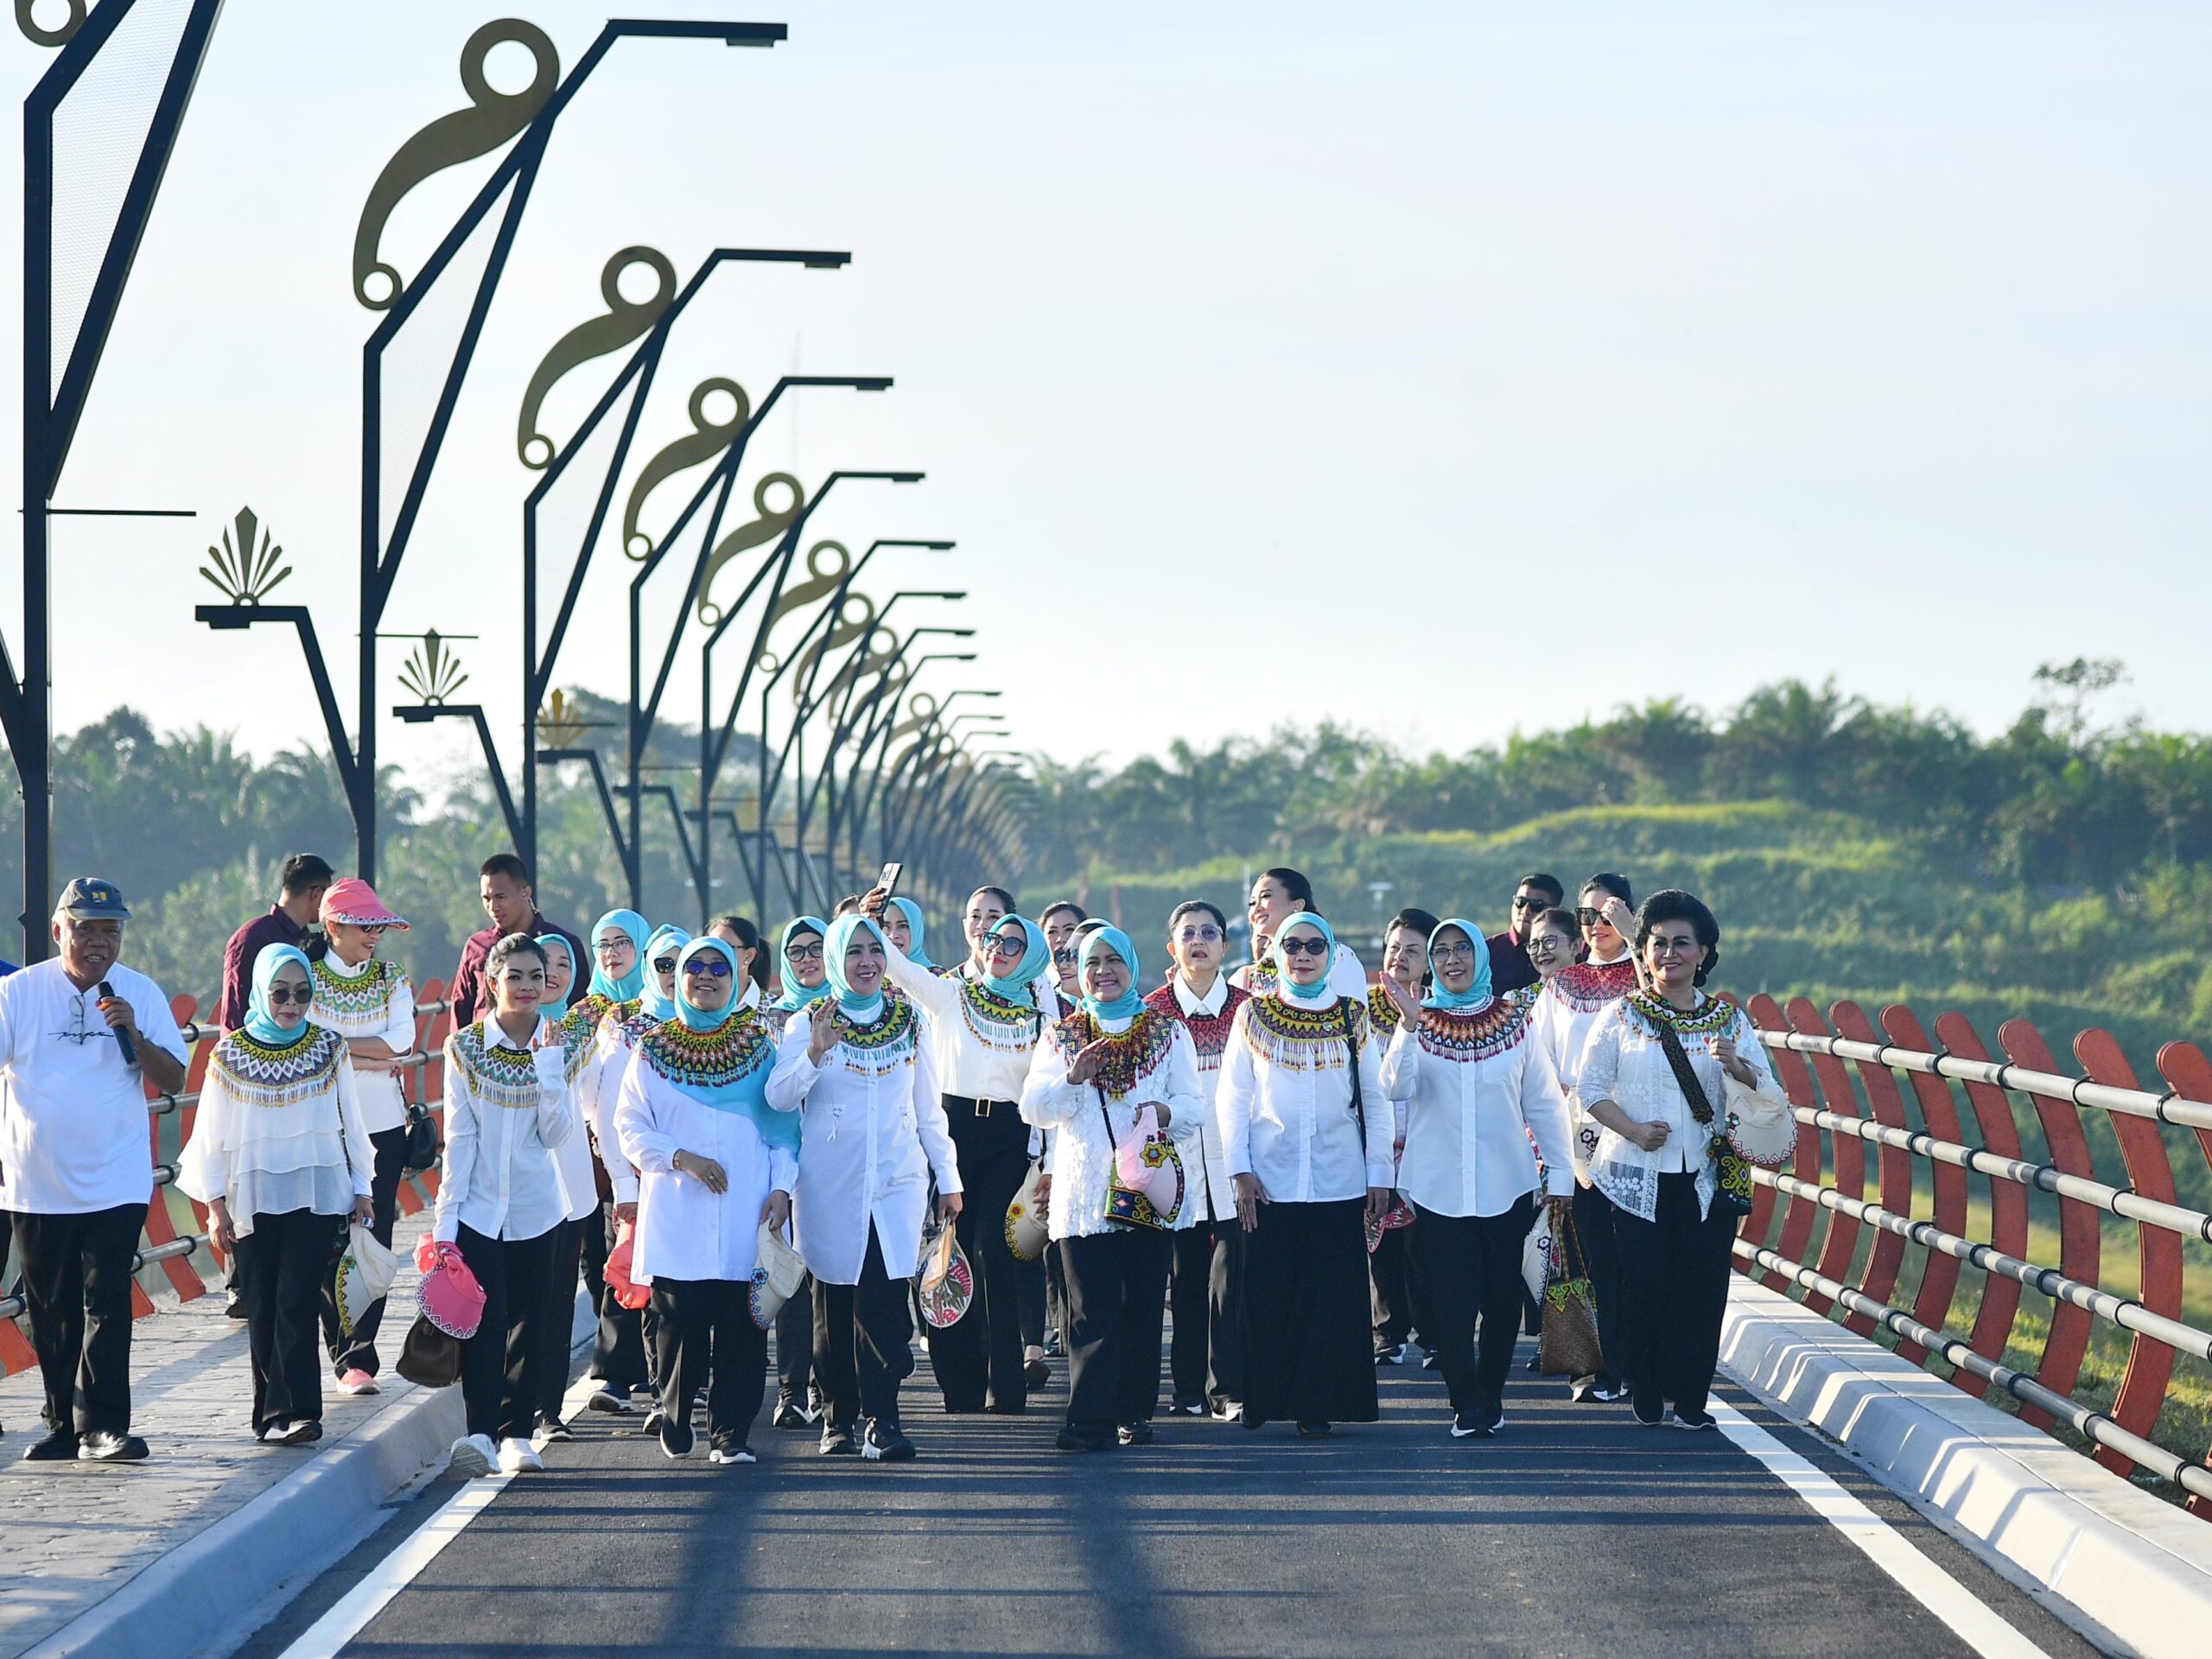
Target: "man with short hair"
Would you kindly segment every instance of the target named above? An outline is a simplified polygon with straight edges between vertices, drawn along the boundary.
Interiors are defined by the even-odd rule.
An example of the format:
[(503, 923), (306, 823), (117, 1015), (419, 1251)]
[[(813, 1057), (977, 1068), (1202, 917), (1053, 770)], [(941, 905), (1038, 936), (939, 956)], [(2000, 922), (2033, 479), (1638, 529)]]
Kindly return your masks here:
[(0, 980), (0, 1210), (9, 1211), (22, 1266), (25, 1300), (45, 1387), (46, 1435), (25, 1452), (26, 1461), (135, 1462), (148, 1457), (146, 1442), (130, 1433), (132, 1271), (153, 1186), (145, 1085), (172, 1094), (185, 1084), (188, 1052), (165, 996), (154, 981), (118, 962), (128, 911), (112, 883), (80, 877), (64, 889), (53, 919), (57, 956)]
[(1565, 888), (1556, 876), (1540, 872), (1526, 875), (1519, 881), (1512, 901), (1510, 923), (1507, 930), (1487, 937), (1493, 995), (1499, 995), (1539, 983), (1540, 977), (1526, 950), (1526, 940), (1535, 918), (1547, 909), (1561, 904)]
[(586, 973), (593, 959), (581, 938), (568, 929), (549, 922), (538, 912), (529, 869), (517, 855), (508, 852), (492, 855), (480, 868), (480, 897), (492, 925), (472, 934), (466, 943), (448, 991), (453, 1014), (452, 1028), (458, 1031), (475, 1022), (481, 1012), (484, 963), (493, 945), (507, 933), (522, 932), (535, 937), (551, 932), (569, 941), (578, 973)]
[(216, 1021), (225, 1034), (244, 1025), (251, 998), (254, 966), (261, 950), (270, 943), (302, 946), (335, 873), (327, 861), (312, 853), (295, 853), (283, 865), (279, 899), (264, 914), (249, 920), (232, 935), (226, 946), (221, 996)]

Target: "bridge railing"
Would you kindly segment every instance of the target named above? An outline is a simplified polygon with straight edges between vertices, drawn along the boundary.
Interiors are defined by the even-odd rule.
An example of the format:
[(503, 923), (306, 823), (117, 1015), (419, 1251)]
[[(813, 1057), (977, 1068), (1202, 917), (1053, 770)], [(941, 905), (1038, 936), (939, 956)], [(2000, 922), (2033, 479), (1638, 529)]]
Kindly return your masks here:
[[(207, 1066), (220, 1033), (215, 1026), (196, 1022), (197, 999), (179, 995), (170, 1005), (190, 1053), (185, 1089), (171, 1095), (148, 1090), (149, 1128), (154, 1164), (153, 1186), (134, 1274), (156, 1268), (179, 1301), (195, 1300), (209, 1289), (194, 1260), (225, 1266), (208, 1234), (205, 1205), (185, 1199), (193, 1224), (181, 1231), (171, 1196), (183, 1145), (190, 1135)], [(450, 1027), (449, 1003), (443, 999), (444, 982), (434, 979), (423, 985), (416, 1009), (416, 1042), (402, 1075), (403, 1090), (410, 1105), (419, 1104), (442, 1119), (442, 1046)], [(36, 1364), (35, 1351), (17, 1321), (26, 1312), (21, 1294), (0, 1294), (0, 1374), (11, 1375)], [(402, 1213), (416, 1213), (435, 1195), (437, 1173), (433, 1168), (403, 1180), (397, 1197)], [(144, 1284), (135, 1278), (131, 1292), (134, 1319), (154, 1313), (156, 1306)]]
[[(1931, 1038), (1910, 1008), (1885, 1007), (1878, 1027), (1854, 1002), (1836, 1002), (1826, 1018), (1804, 997), (1782, 1007), (1764, 995), (1746, 1001), (1801, 1124), (1793, 1163), (1780, 1173), (1757, 1172), (1753, 1210), (1736, 1245), (1737, 1268), (1871, 1338), (1883, 1332), (1901, 1356), (1941, 1372), (1977, 1397), (1999, 1389), (2032, 1426), (2071, 1430), (2107, 1468), (2163, 1482), (2196, 1513), (2212, 1519), (2212, 1477), (2200, 1430), (2159, 1433), (2179, 1355), (2196, 1369), (2212, 1360), (2212, 1334), (2184, 1308), (2212, 1306), (2212, 1214), (2180, 1201), (2174, 1159), (2212, 1171), (2212, 1064), (2194, 1043), (2170, 1042), (2157, 1055), (2164, 1090), (2145, 1090), (2110, 1033), (2088, 1029), (2073, 1044), (2083, 1076), (2066, 1075), (2032, 1023), (2012, 1019), (1999, 1027), (1997, 1058), (1962, 1015), (1942, 1014)], [(2126, 1362), (2108, 1407), (2084, 1402), (2083, 1366), (2100, 1332), (2125, 1332)], [(2134, 1283), (2124, 1292), (2106, 1287), (2102, 1266), (2127, 1237), (2106, 1238), (2107, 1218), (2133, 1224)], [(2019, 1316), (2025, 1291), (2049, 1299), (2049, 1322), (2037, 1354)], [(1962, 1272), (1976, 1271), (1969, 1331), (1955, 1330)], [(2032, 1124), (2040, 1158), (2023, 1135)]]

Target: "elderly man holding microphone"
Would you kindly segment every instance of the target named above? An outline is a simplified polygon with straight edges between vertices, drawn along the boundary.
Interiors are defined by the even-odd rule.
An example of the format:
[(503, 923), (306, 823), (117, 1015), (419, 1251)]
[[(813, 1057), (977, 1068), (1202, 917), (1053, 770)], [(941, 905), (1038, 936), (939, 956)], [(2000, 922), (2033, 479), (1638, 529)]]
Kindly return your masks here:
[(80, 877), (63, 890), (52, 925), (59, 955), (0, 981), (0, 1069), (8, 1083), (0, 1108), (0, 1207), (10, 1211), (22, 1262), (25, 1298), (44, 1382), (46, 1435), (26, 1452), (25, 1461), (135, 1462), (148, 1457), (146, 1442), (130, 1433), (132, 1269), (153, 1185), (145, 1085), (172, 1093), (186, 1082), (186, 1046), (159, 986), (118, 962), (128, 911), (112, 883)]

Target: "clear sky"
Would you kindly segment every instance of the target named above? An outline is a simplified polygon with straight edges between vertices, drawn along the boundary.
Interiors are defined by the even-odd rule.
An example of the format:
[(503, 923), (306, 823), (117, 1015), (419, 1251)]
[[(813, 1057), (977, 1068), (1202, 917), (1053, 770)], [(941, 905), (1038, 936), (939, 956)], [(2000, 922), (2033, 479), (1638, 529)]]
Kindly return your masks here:
[[(386, 626), (482, 635), (461, 649), (507, 742), (518, 719), (519, 397), (550, 342), (595, 310), (601, 263), (626, 244), (658, 245), (686, 275), (715, 245), (851, 249), (848, 271), (725, 271), (677, 330), (638, 457), (680, 433), (690, 386), (723, 373), (758, 393), (790, 371), (894, 374), (883, 397), (823, 391), (763, 429), (754, 468), (917, 467), (921, 486), (853, 486), (816, 521), (825, 536), (957, 537), (952, 556), (883, 555), (880, 587), (964, 587), (982, 661), (936, 682), (998, 686), (1020, 746), (1115, 753), (1331, 716), (1452, 750), (1669, 693), (1714, 708), (1791, 673), (2001, 724), (2043, 659), (2119, 655), (2134, 673), (2122, 702), (2170, 727), (2212, 727), (2212, 680), (2202, 665), (2212, 255), (2202, 161), (2212, 143), (2212, 11), (2187, 5), (1258, 3), (666, 3), (652, 15), (789, 22), (791, 40), (769, 53), (689, 43), (619, 46), (556, 133)], [(242, 501), (269, 522), (297, 573), (276, 596), (315, 604), (345, 685), (356, 620), (360, 346), (378, 320), (351, 300), (348, 261), (361, 200), (406, 136), (461, 103), (455, 60), (490, 4), (229, 0), (58, 501), (198, 509), (194, 524), (65, 521), (56, 528), (57, 720), (65, 728), (127, 700), (167, 727), (208, 721), (262, 751), (321, 733), (289, 634), (213, 635), (191, 623), (202, 550)], [(620, 695), (623, 564), (608, 542), (562, 678)], [(491, 164), (483, 161), (420, 188), (391, 221), (386, 256), (411, 274)], [(572, 0), (528, 7), (573, 63), (606, 14)], [(548, 429), (563, 436), (604, 383), (611, 359), (569, 378), (547, 404)], [(385, 760), (428, 766), (453, 747), (385, 721)], [(8, 32), (0, 71), (19, 99), (48, 55)], [(670, 707), (696, 707), (688, 651)], [(14, 559), (0, 573), (16, 641)]]

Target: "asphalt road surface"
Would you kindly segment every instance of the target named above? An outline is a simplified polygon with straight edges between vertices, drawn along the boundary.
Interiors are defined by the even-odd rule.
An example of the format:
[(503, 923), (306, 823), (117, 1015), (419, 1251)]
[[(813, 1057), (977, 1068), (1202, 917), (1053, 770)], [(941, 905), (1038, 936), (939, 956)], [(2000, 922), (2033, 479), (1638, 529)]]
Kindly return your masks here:
[[(1052, 1449), (1065, 1394), (1063, 1366), (1025, 1418), (944, 1416), (925, 1357), (905, 1392), (906, 1425), (922, 1455), (903, 1466), (817, 1456), (813, 1434), (754, 1428), (758, 1465), (724, 1467), (669, 1460), (639, 1432), (642, 1416), (577, 1415), (577, 1441), (548, 1448), (546, 1472), (515, 1479), (341, 1648), (351, 1659), (416, 1654), (512, 1659), (652, 1651), (661, 1656), (825, 1654), (1377, 1656), (1877, 1656), (1884, 1659), (1977, 1651), (1725, 1434), (1635, 1427), (1624, 1406), (1569, 1405), (1563, 1384), (1516, 1370), (1502, 1436), (1452, 1442), (1439, 1377), (1412, 1367), (1383, 1370), (1384, 1421), (1305, 1443), (1285, 1424), (1255, 1433), (1211, 1421), (1162, 1419), (1154, 1446), (1077, 1457)], [(2032, 1646), (2056, 1656), (2095, 1649), (1822, 1444), (1725, 1388), (1722, 1396), (1825, 1471)], [(301, 1634), (462, 1487), (447, 1476), (394, 1510), (390, 1522), (244, 1645), (246, 1659), (306, 1659)]]

